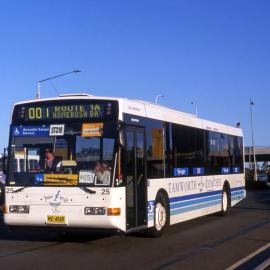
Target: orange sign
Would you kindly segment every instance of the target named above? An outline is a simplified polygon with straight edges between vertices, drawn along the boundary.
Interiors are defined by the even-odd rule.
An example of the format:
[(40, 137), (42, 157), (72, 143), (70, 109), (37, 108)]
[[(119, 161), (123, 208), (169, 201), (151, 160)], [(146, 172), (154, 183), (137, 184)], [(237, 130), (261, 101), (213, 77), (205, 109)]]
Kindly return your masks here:
[(103, 123), (83, 123), (82, 128), (82, 136), (85, 137), (101, 137), (103, 134)]
[(44, 174), (44, 185), (77, 185), (78, 181), (78, 175), (76, 174)]

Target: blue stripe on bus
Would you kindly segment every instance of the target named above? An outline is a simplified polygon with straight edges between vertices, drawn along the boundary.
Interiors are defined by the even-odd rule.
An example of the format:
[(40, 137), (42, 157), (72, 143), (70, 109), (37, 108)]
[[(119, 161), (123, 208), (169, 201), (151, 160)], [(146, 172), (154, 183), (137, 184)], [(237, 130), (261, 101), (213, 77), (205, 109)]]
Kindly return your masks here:
[[(183, 201), (187, 200), (196, 199), (209, 196), (218, 195), (222, 194), (222, 190), (217, 190), (219, 191), (214, 191), (210, 192), (200, 193), (188, 195), (175, 197), (169, 199), (169, 202), (172, 203)], [(243, 187), (238, 187), (236, 188), (231, 188), (231, 193), (234, 192), (239, 191), (243, 191), (244, 193), (245, 188)], [(154, 202), (154, 200), (152, 200), (148, 202)]]
[[(210, 207), (216, 205), (221, 204), (222, 198), (222, 190), (218, 190), (218, 191), (207, 192), (182, 196), (174, 197), (169, 199), (170, 203), (170, 215), (175, 215), (204, 208)], [(231, 188), (231, 199), (232, 201), (239, 200), (245, 197), (245, 188), (243, 187), (239, 187), (235, 188)], [(153, 218), (153, 213), (148, 213), (148, 217), (149, 221), (154, 219)], [(150, 202), (154, 203), (153, 199), (152, 201), (147, 202), (150, 203)]]
[(245, 187), (242, 186), (242, 187), (231, 188), (231, 192), (232, 191), (245, 190)]
[(241, 190), (231, 191), (231, 193), (240, 193), (238, 192), (244, 193), (246, 191), (243, 189)]
[(238, 195), (233, 195), (231, 198), (232, 201), (243, 199), (245, 196), (245, 194), (240, 194)]
[(174, 209), (187, 206), (203, 203), (216, 200), (219, 199), (221, 200), (221, 194), (217, 194), (219, 195), (210, 196), (197, 199), (193, 200), (186, 201), (178, 203), (170, 204), (170, 208), (173, 209)]
[(243, 191), (237, 191), (235, 192), (231, 192), (231, 196), (240, 195), (242, 195), (246, 193)]
[(175, 197), (169, 199), (170, 203), (179, 202), (179, 201), (183, 201), (187, 200), (200, 198), (214, 195), (219, 195), (223, 192), (220, 190), (219, 191), (215, 191), (211, 192), (200, 193), (188, 195)]
[[(221, 204), (221, 199), (216, 199), (218, 200), (209, 201), (202, 204), (191, 205), (187, 207), (184, 207), (175, 209), (171, 209), (170, 211), (170, 215), (172, 216), (177, 215), (183, 213), (184, 213), (201, 209)], [(154, 219), (154, 214), (152, 213), (148, 215), (148, 220), (151, 221)]]
[[(169, 199), (170, 203), (172, 203), (182, 201), (194, 199), (210, 196), (214, 195), (218, 195), (222, 194), (222, 190), (217, 190), (219, 191), (214, 191), (210, 192), (200, 193), (188, 195), (183, 196), (175, 197)], [(231, 189), (231, 193), (238, 191), (240, 191), (244, 192), (244, 187), (236, 187), (238, 188), (233, 188)]]
[(182, 208), (174, 210), (171, 210), (170, 213), (171, 216), (176, 215), (187, 212), (198, 210), (203, 208), (212, 207), (210, 206), (220, 205), (221, 203), (221, 199), (219, 200), (213, 201), (202, 204), (190, 206), (191, 207)]
[[(222, 194), (222, 190), (217, 190), (219, 191), (214, 191), (210, 192), (200, 193), (188, 195), (175, 197), (169, 199), (170, 203), (174, 203), (187, 200), (196, 199), (209, 196), (218, 195)], [(239, 191), (244, 192), (245, 190), (245, 188), (243, 187), (236, 187), (238, 188), (233, 188), (231, 189), (231, 193), (235, 194), (235, 192)], [(154, 202), (154, 200), (152, 200), (148, 202)]]
[[(215, 200), (207, 202), (202, 204), (192, 205), (188, 207), (183, 208), (173, 209), (173, 207), (171, 207), (170, 214), (172, 216), (184, 213), (201, 209), (213, 206), (220, 205), (221, 205), (221, 199), (217, 199), (219, 200)], [(244, 198), (244, 194), (242, 195), (232, 196), (231, 200), (234, 201), (239, 200)], [(155, 214), (152, 213), (148, 214), (148, 219), (149, 221), (153, 221), (154, 219), (154, 215)]]

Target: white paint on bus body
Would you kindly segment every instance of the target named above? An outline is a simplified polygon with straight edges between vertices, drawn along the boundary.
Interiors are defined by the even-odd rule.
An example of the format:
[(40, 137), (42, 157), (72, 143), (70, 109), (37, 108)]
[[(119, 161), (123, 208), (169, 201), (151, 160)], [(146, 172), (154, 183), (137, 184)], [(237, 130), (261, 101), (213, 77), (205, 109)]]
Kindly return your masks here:
[(149, 210), (155, 199), (158, 191), (161, 189), (165, 190), (169, 194), (170, 212), (170, 224), (174, 224), (209, 214), (221, 211), (221, 203), (223, 186), (226, 180), (230, 184), (231, 192), (231, 207), (246, 197), (246, 192), (244, 188), (245, 182), (244, 174), (232, 174), (228, 175), (201, 176), (169, 178), (165, 179), (148, 179), (148, 227), (153, 226), (153, 213)]
[[(79, 188), (75, 187), (62, 188), (60, 187), (28, 187), (17, 193), (11, 192), (21, 188), (19, 187), (12, 187), (9, 193), (6, 193), (6, 205), (30, 205), (30, 214), (26, 215), (22, 214), (9, 214), (4, 215), (4, 221), (7, 225), (18, 226), (51, 226), (46, 224), (47, 216), (54, 215), (55, 210), (57, 210), (57, 215), (65, 216), (66, 220), (65, 227), (98, 228), (113, 228), (125, 231), (126, 229), (126, 212), (125, 208), (126, 204), (126, 196), (124, 187), (114, 188), (109, 188), (109, 195), (102, 195), (102, 188), (91, 187), (90, 189), (97, 192), (94, 194), (89, 194)], [(121, 214), (118, 216), (98, 215), (84, 215), (84, 207), (103, 207), (108, 208), (112, 207), (121, 209)], [(55, 199), (56, 194), (59, 190), (59, 193), (56, 200), (58, 205), (52, 203)]]

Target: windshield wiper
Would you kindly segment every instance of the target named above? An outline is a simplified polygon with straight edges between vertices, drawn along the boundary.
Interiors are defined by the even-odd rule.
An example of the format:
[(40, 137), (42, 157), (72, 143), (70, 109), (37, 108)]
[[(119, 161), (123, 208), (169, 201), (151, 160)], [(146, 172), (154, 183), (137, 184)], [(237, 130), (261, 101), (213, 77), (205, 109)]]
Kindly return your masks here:
[[(86, 188), (88, 187), (82, 186), (77, 186), (85, 192), (91, 194), (96, 194), (96, 191)], [(71, 183), (73, 187), (74, 186), (76, 185), (73, 185), (73, 181), (70, 179), (66, 178), (62, 178), (61, 180), (65, 180), (67, 182)]]
[(18, 189), (12, 192), (15, 193), (20, 192), (26, 188), (30, 186), (25, 186), (23, 187)]
[(91, 194), (95, 194), (96, 192), (96, 191), (86, 188), (88, 187), (82, 186), (80, 186), (78, 187), (87, 193)]
[[(89, 189), (84, 186), (78, 186), (78, 187), (84, 191), (85, 192), (91, 194), (96, 194), (96, 191)], [(76, 186), (76, 185), (73, 184), (73, 180), (63, 177), (62, 179), (59, 178), (59, 180), (65, 180), (65, 181), (70, 183), (73, 185), (71, 186)]]
[[(96, 191), (88, 188), (84, 186), (77, 186), (85, 192), (91, 194), (96, 194)], [(12, 192), (15, 193), (20, 192), (26, 188), (30, 187), (29, 186), (26, 186), (22, 187)], [(65, 179), (65, 181), (72, 183), (73, 182), (69, 179)]]

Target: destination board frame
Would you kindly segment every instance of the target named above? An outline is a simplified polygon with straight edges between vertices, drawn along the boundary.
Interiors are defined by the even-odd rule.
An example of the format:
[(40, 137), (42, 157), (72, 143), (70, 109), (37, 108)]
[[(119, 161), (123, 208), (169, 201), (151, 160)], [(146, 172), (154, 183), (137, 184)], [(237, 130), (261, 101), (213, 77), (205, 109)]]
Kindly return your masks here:
[[(14, 108), (12, 119), (12, 124), (19, 124), (46, 123), (50, 123), (81, 122), (87, 121), (96, 122), (110, 121), (118, 119), (118, 101), (112, 100), (93, 100), (78, 99), (74, 100), (69, 100), (47, 101), (40, 101), (23, 104), (17, 104)], [(58, 114), (57, 116), (56, 111)]]

